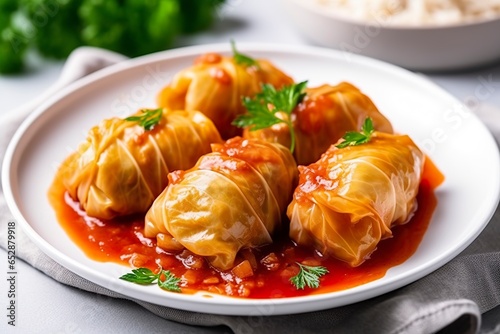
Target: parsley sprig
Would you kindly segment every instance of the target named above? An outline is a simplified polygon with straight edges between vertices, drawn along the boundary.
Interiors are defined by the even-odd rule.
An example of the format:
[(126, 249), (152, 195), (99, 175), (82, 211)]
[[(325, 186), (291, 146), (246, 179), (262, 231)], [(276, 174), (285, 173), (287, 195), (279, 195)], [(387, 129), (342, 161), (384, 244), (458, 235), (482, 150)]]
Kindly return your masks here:
[[(275, 124), (284, 123), (288, 126), (291, 138), (290, 151), (293, 153), (295, 146), (295, 134), (292, 123), (291, 114), (294, 109), (302, 100), (306, 94), (303, 92), (308, 82), (306, 81), (300, 83), (285, 86), (277, 91), (271, 84), (264, 84), (262, 87), (262, 92), (258, 94), (253, 98), (247, 97), (243, 98), (243, 104), (247, 110), (247, 113), (239, 116), (233, 121), (233, 125), (240, 127), (247, 127), (251, 131), (267, 128)], [(287, 117), (282, 118), (278, 117), (279, 113), (285, 113)]]
[(329, 272), (325, 267), (319, 266), (309, 266), (296, 262), (299, 267), (299, 273), (296, 275), (290, 278), (291, 283), (298, 289), (304, 289), (306, 285), (310, 288), (319, 288), (319, 277), (323, 276)]
[[(152, 284), (156, 282), (159, 287), (165, 290), (176, 292), (180, 292), (181, 290), (179, 286), (180, 279), (176, 277), (170, 271), (161, 269), (158, 274), (153, 273), (150, 269), (146, 268), (140, 268), (136, 269), (133, 269), (132, 272), (122, 275), (120, 279), (130, 282), (143, 285), (147, 285)], [(162, 274), (165, 277), (162, 280)]]
[(246, 55), (239, 52), (236, 48), (235, 42), (232, 40), (229, 42), (231, 43), (231, 47), (233, 54), (233, 58), (237, 64), (243, 65), (249, 67), (254, 66), (258, 68), (259, 66), (258, 62), (254, 59)]
[(131, 116), (124, 119), (127, 121), (131, 121), (139, 123), (140, 126), (144, 127), (144, 129), (148, 131), (153, 129), (155, 125), (157, 125), (160, 121), (162, 117), (162, 112), (163, 114), (162, 108), (157, 108), (159, 109), (145, 109), (141, 110), (143, 114), (139, 116)]
[(372, 135), (374, 131), (373, 123), (370, 117), (367, 117), (365, 120), (360, 132), (347, 132), (342, 138), (345, 140), (335, 146), (339, 148), (344, 148), (348, 146), (353, 146), (360, 145), (366, 143), (370, 140)]

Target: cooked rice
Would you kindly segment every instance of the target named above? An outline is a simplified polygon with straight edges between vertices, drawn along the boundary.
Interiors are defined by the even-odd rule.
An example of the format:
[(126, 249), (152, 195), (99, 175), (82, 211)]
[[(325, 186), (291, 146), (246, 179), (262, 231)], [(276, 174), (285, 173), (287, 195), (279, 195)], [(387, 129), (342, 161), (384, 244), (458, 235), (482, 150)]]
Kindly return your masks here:
[(483, 20), (500, 16), (500, 0), (316, 0), (331, 11), (355, 19), (367, 21), (376, 21), (382, 24), (407, 25), (442, 25), (453, 24)]

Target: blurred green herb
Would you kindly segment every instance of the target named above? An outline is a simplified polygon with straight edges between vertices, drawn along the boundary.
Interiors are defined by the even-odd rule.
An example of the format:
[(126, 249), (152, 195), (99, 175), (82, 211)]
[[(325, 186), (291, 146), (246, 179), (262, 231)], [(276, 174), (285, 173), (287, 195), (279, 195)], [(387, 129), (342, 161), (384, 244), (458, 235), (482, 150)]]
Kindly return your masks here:
[(176, 277), (170, 271), (161, 269), (158, 274), (153, 273), (150, 269), (146, 268), (137, 268), (139, 269), (134, 269), (129, 273), (122, 275), (120, 279), (130, 282), (142, 285), (147, 285), (152, 284), (156, 282), (159, 287), (165, 290), (176, 292), (181, 292), (179, 285), (180, 279)]
[[(306, 94), (303, 92), (307, 84), (307, 80), (301, 83), (289, 85), (277, 90), (271, 84), (264, 84), (262, 87), (262, 92), (258, 94), (253, 98), (247, 97), (243, 98), (243, 104), (247, 110), (247, 113), (239, 116), (233, 121), (233, 125), (240, 127), (245, 127), (252, 131), (267, 128), (275, 124), (284, 123), (288, 126), (291, 138), (290, 151), (293, 153), (295, 145), (295, 134), (291, 118), (292, 111), (302, 100)], [(286, 117), (281, 118), (278, 113), (285, 113)]]
[(367, 117), (362, 127), (360, 132), (347, 132), (342, 138), (345, 140), (335, 146), (339, 148), (344, 148), (348, 146), (353, 146), (360, 145), (366, 143), (370, 140), (372, 135), (374, 131), (373, 123), (370, 117)]
[(23, 61), (26, 51), (28, 43), (26, 32), (20, 24), (19, 18), (20, 16), (20, 6), (17, 0), (0, 0), (0, 73), (15, 73), (21, 71), (23, 67)]
[(291, 278), (290, 279), (291, 283), (298, 289), (304, 289), (306, 285), (310, 288), (319, 288), (319, 278), (329, 272), (325, 267), (319, 266), (307, 266), (296, 262), (299, 267), (299, 273)]
[(153, 129), (155, 125), (159, 123), (161, 119), (163, 114), (163, 110), (160, 108), (156, 109), (143, 109), (141, 110), (143, 114), (139, 116), (131, 116), (124, 119), (128, 121), (136, 122), (146, 130), (148, 131)]
[(238, 64), (250, 67), (251, 66), (259, 67), (259, 66), (258, 62), (254, 59), (246, 55), (239, 52), (236, 48), (235, 42), (231, 39), (231, 46), (233, 54), (233, 58), (237, 64)]
[(163, 50), (173, 46), (174, 39), (181, 34), (197, 32), (208, 28), (214, 21), (221, 5), (226, 1), (224, 0), (67, 0), (0, 0), (0, 73), (16, 73), (23, 69), (27, 50), (35, 50), (42, 56), (64, 60), (77, 46), (87, 45), (109, 49), (133, 57)]
[(224, 4), (225, 0), (179, 0), (181, 14), (185, 19), (181, 20), (182, 27), (182, 31), (186, 33), (192, 33), (209, 28), (218, 14), (219, 16), (221, 6)]

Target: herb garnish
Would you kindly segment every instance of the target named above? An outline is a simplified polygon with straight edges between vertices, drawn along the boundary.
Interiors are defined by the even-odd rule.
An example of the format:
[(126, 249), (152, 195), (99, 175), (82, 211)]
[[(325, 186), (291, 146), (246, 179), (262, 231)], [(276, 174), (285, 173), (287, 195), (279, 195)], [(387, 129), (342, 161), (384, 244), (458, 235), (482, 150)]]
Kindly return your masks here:
[(307, 266), (296, 262), (299, 267), (299, 272), (297, 275), (290, 278), (291, 283), (298, 289), (304, 289), (306, 285), (310, 288), (319, 288), (319, 277), (323, 276), (329, 272), (325, 267), (319, 266), (314, 267), (312, 266)]
[[(179, 286), (180, 279), (174, 276), (170, 271), (161, 269), (158, 274), (153, 273), (150, 269), (146, 268), (139, 268), (137, 269), (133, 269), (131, 273), (128, 273), (120, 277), (120, 279), (130, 282), (143, 285), (147, 285), (152, 284), (156, 282), (160, 288), (170, 291), (176, 292), (180, 292), (181, 290)], [(165, 277), (162, 281), (162, 274)]]
[(233, 58), (237, 64), (243, 65), (249, 67), (254, 66), (258, 68), (259, 66), (258, 62), (254, 59), (246, 55), (239, 52), (236, 48), (235, 42), (232, 40), (230, 41), (233, 54)]
[(144, 129), (148, 131), (153, 129), (155, 125), (157, 125), (160, 121), (162, 117), (162, 112), (163, 114), (162, 108), (157, 108), (159, 109), (146, 109), (140, 110), (144, 113), (143, 114), (139, 116), (131, 116), (124, 119), (127, 121), (133, 121), (139, 123), (140, 126), (144, 127)]
[(367, 117), (362, 127), (360, 132), (347, 132), (342, 138), (345, 140), (335, 146), (339, 148), (344, 148), (348, 146), (354, 146), (366, 143), (371, 139), (371, 135), (373, 134), (374, 130), (373, 124), (371, 118)]
[[(247, 114), (241, 115), (234, 120), (232, 124), (241, 127), (247, 127), (252, 131), (266, 128), (279, 123), (286, 123), (289, 129), (291, 138), (290, 151), (293, 153), (295, 145), (295, 134), (291, 118), (291, 114), (294, 109), (302, 100), (306, 94), (303, 91), (307, 85), (307, 81), (299, 83), (285, 86), (277, 91), (271, 84), (264, 84), (262, 87), (262, 92), (258, 94), (253, 98), (247, 97), (243, 98), (243, 104), (247, 110)], [(285, 113), (286, 117), (282, 118), (278, 117), (278, 113)]]

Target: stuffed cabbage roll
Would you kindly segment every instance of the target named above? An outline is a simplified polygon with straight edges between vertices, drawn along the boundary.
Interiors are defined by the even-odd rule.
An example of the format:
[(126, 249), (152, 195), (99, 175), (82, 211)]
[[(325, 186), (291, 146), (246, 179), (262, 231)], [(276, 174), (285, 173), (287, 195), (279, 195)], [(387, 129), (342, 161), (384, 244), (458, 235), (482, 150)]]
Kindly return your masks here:
[(312, 246), (324, 254), (328, 254), (348, 263), (352, 266), (357, 266), (364, 262), (376, 248), (379, 241), (392, 236), (391, 227), (408, 222), (417, 207), (416, 196), (418, 192), (424, 161), (424, 155), (408, 136), (387, 134), (375, 132), (368, 143), (356, 146), (348, 146), (342, 149), (333, 146), (316, 162), (308, 166), (299, 167), (299, 184), (294, 193), (294, 197), (287, 211), (290, 222), (290, 237), (299, 244)]
[(292, 194), (297, 177), (297, 168), (290, 151), (281, 145), (255, 140), (245, 140), (240, 137), (236, 137), (223, 144), (212, 144), (213, 152), (202, 156), (193, 168), (186, 171), (177, 171), (169, 174), (169, 185), (155, 201), (146, 216), (145, 236), (150, 237), (157, 236), (158, 246), (170, 251), (186, 248), (195, 254), (206, 257), (210, 264), (218, 269), (225, 270), (232, 268), (236, 255), (240, 249), (258, 247), (272, 242), (273, 233), (279, 228)]
[[(167, 176), (170, 171), (192, 167), (200, 156), (210, 151), (210, 144), (222, 141), (213, 123), (199, 111), (168, 111), (156, 110), (159, 122), (149, 130), (134, 121), (117, 118), (106, 119), (90, 130), (86, 139), (73, 154), (69, 156), (61, 166), (58, 174), (71, 197), (78, 200), (89, 216), (105, 219), (137, 213), (145, 213), (155, 199), (168, 184)], [(143, 111), (139, 111), (134, 117), (144, 116)]]
[[(336, 142), (348, 131), (357, 131), (368, 116), (372, 119), (375, 129), (382, 132), (393, 133), (392, 124), (382, 115), (372, 101), (356, 87), (346, 82), (343, 82), (335, 86), (325, 85), (315, 88), (309, 88), (305, 90), (306, 95), (302, 102), (298, 104), (291, 114), (296, 140), (294, 155), (298, 165), (307, 165), (316, 161), (330, 146)], [(278, 123), (269, 128), (253, 131), (245, 130), (243, 136), (247, 138), (258, 138), (273, 142), (277, 142), (290, 148), (290, 133), (288, 127), (285, 123)]]
[(242, 97), (254, 95), (260, 91), (262, 83), (269, 83), (277, 87), (292, 83), (292, 79), (269, 62), (265, 60), (256, 60), (257, 65), (250, 66), (238, 63), (234, 57), (229, 57), (216, 54), (207, 54), (198, 58), (193, 66), (182, 71), (175, 76), (170, 84), (161, 91), (158, 96), (158, 105), (171, 109), (199, 110), (212, 120), (225, 140), (241, 134), (241, 130), (231, 124), (235, 117), (245, 111), (242, 105)]

